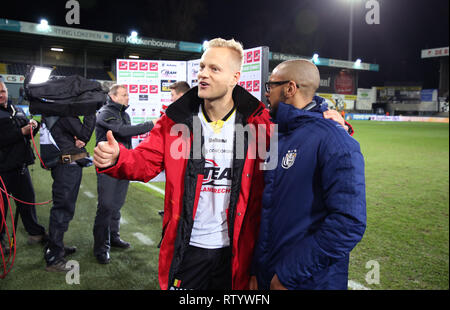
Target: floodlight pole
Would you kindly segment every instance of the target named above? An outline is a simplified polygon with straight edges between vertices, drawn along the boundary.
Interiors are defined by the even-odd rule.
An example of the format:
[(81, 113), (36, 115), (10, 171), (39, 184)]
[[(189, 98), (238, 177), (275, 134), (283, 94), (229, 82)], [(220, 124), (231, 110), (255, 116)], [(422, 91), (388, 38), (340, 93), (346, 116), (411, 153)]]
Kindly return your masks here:
[(353, 18), (354, 4), (354, 0), (350, 0), (350, 15), (349, 28), (349, 32), (348, 51), (348, 61), (352, 61), (352, 54), (353, 36)]

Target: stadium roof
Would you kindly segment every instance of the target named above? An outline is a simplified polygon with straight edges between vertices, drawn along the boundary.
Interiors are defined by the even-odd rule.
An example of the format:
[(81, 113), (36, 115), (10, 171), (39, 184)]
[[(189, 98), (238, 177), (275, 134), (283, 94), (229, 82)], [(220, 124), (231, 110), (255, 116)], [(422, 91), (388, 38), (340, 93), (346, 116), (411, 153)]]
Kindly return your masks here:
[[(36, 50), (39, 46), (50, 47), (62, 47), (68, 51), (81, 52), (85, 50), (89, 53), (99, 54), (116, 58), (127, 58), (131, 55), (138, 55), (143, 59), (186, 60), (197, 59), (201, 57), (203, 45), (199, 43), (180, 41), (175, 41), (144, 37), (134, 37), (129, 35), (67, 27), (48, 25), (5, 19), (0, 19), (0, 34), (2, 38), (0, 46), (30, 49)], [(319, 66), (323, 66), (352, 69), (356, 70), (379, 71), (379, 65), (366, 63), (324, 58), (318, 58), (313, 61)], [(306, 56), (270, 52), (269, 59), (273, 64), (286, 60), (300, 58), (310, 58)]]

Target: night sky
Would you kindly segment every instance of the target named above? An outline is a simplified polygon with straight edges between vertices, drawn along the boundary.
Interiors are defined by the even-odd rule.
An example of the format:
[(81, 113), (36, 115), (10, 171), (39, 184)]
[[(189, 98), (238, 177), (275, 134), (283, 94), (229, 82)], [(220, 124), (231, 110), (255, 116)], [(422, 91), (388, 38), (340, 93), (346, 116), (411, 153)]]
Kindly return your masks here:
[[(269, 46), (272, 51), (308, 56), (317, 53), (322, 57), (347, 60), (350, 5), (348, 0), (195, 0), (159, 0), (137, 1), (131, 0), (118, 2), (99, 0), (80, 0), (81, 12), (81, 24), (74, 27), (128, 34), (134, 28), (143, 36), (165, 39), (190, 41), (199, 43), (215, 37), (234, 38), (244, 44), (244, 49), (259, 46)], [(434, 59), (420, 59), (421, 49), (449, 46), (449, 0), (378, 0), (380, 7), (380, 25), (366, 25), (365, 18), (367, 10), (364, 6), (365, 0), (356, 1), (354, 8), (353, 59), (361, 58), (363, 62), (380, 64), (380, 73), (369, 72), (360, 76), (360, 86), (364, 87), (384, 85), (385, 82), (395, 82), (416, 83), (426, 88), (438, 88), (438, 61)], [(14, 1), (0, 10), (0, 17), (37, 23), (42, 18), (47, 18), (50, 24), (68, 26), (65, 22), (65, 0), (53, 1)]]

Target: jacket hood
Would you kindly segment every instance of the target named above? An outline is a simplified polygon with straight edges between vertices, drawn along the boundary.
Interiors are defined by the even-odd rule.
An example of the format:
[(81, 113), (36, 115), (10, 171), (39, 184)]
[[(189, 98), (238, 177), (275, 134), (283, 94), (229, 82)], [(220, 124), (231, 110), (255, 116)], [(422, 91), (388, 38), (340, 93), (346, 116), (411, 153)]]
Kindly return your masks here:
[(313, 100), (306, 106), (302, 109), (299, 109), (289, 104), (282, 102), (279, 103), (277, 111), (276, 116), (272, 121), (278, 125), (279, 132), (286, 132), (292, 130), (296, 128), (300, 125), (301, 119), (306, 117), (319, 118), (323, 118), (323, 112), (328, 110), (328, 105), (324, 98), (318, 96), (314, 96)]

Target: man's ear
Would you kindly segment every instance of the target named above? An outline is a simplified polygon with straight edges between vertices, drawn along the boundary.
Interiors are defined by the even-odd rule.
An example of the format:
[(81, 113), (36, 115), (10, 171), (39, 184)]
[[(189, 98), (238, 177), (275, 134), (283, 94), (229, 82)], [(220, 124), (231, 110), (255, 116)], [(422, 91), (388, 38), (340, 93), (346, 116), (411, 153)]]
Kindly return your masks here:
[(234, 73), (233, 79), (232, 83), (233, 81), (233, 85), (231, 86), (233, 86), (237, 85), (240, 79), (241, 73), (242, 72), (238, 71)]
[(285, 87), (285, 93), (284, 93), (287, 98), (293, 97), (296, 93), (298, 90), (295, 83), (296, 82), (290, 81), (287, 87), (286, 89)]

